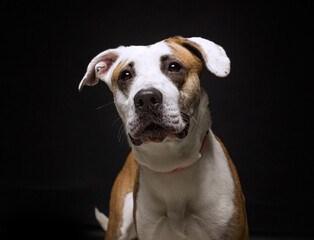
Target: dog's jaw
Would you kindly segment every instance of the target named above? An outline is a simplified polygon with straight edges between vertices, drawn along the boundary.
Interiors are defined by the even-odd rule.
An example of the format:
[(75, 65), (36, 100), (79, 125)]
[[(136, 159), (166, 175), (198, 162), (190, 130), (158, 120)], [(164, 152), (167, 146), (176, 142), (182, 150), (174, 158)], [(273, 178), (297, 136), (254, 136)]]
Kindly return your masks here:
[(167, 129), (165, 128), (160, 125), (154, 123), (150, 123), (147, 127), (143, 128), (140, 129), (142, 130), (137, 131), (137, 134), (132, 136), (129, 132), (128, 135), (133, 145), (138, 146), (142, 145), (143, 143), (147, 143), (152, 142), (159, 143), (164, 141), (168, 139), (172, 139), (176, 138), (181, 139), (185, 138), (188, 134), (189, 127), (189, 123), (188, 121), (185, 125), (184, 129), (182, 131), (178, 132), (174, 129)]
[(175, 138), (182, 139), (188, 135), (190, 117), (185, 114), (180, 112), (165, 108), (160, 111), (142, 114), (135, 113), (133, 118), (127, 121), (127, 131), (131, 141), (135, 146), (139, 146), (143, 143), (155, 142), (157, 143), (162, 142), (168, 139), (173, 139)]
[(151, 142), (137, 146), (131, 143), (132, 150), (136, 160), (140, 165), (145, 166), (157, 172), (165, 172), (184, 166), (188, 166), (196, 162), (201, 156), (199, 151), (201, 147), (204, 135), (211, 125), (210, 114), (208, 107), (208, 98), (206, 93), (202, 90), (201, 100), (195, 114), (189, 123), (189, 130), (187, 135), (182, 140), (178, 136), (171, 138), (167, 138), (163, 141), (161, 143)]

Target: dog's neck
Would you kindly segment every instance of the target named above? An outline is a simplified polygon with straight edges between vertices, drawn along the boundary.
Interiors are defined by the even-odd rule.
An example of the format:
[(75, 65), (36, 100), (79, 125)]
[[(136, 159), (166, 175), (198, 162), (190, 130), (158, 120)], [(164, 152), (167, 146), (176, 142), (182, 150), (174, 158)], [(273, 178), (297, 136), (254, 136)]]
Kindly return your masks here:
[(133, 153), (138, 163), (142, 166), (156, 172), (164, 172), (164, 173), (173, 171), (174, 169), (183, 168), (193, 165), (196, 162), (201, 158), (201, 154), (200, 150), (205, 136), (211, 124), (208, 106), (208, 97), (204, 90), (202, 91), (201, 100), (196, 113), (190, 121), (190, 127), (188, 136), (180, 140), (167, 140), (162, 143), (154, 143), (144, 144), (138, 147), (132, 146)]

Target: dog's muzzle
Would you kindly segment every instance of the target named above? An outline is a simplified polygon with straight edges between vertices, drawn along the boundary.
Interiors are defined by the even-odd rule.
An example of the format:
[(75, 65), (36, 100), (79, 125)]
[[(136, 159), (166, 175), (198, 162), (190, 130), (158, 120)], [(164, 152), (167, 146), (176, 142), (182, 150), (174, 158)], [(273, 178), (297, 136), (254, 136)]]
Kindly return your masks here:
[(166, 137), (171, 138), (175, 138), (182, 139), (187, 136), (189, 127), (189, 117), (183, 114), (181, 116), (185, 123), (185, 128), (181, 131), (179, 133), (175, 127), (166, 123), (165, 118), (163, 114), (163, 97), (162, 93), (158, 90), (154, 88), (140, 90), (135, 96), (134, 101), (135, 108), (138, 116), (139, 125), (136, 132), (132, 136), (129, 132), (128, 135), (132, 143), (136, 146), (140, 146), (144, 142), (162, 142)]

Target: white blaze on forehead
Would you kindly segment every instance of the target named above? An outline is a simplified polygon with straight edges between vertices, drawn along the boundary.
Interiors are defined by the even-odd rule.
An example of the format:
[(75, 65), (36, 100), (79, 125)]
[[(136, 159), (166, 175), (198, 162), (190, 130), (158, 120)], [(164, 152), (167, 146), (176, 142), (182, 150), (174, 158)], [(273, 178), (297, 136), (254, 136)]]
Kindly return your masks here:
[(178, 91), (174, 84), (162, 73), (161, 68), (161, 56), (172, 54), (171, 48), (164, 42), (160, 42), (153, 45), (148, 48), (149, 52), (144, 58), (137, 62), (136, 69), (138, 74), (138, 78), (134, 85), (134, 90), (137, 90), (151, 88), (155, 88), (162, 92), (164, 96), (178, 97)]
[(167, 54), (171, 54), (171, 50), (169, 46), (164, 42), (163, 41), (147, 46), (133, 46), (125, 47), (120, 53), (120, 55), (117, 62), (124, 60), (132, 61), (136, 63), (138, 62), (141, 63), (159, 63), (160, 57), (161, 56)]
[[(166, 43), (162, 41), (149, 46), (133, 46), (125, 47), (120, 50), (120, 54), (118, 58), (108, 72), (109, 80), (110, 81), (106, 82), (109, 86), (111, 90), (113, 90), (111, 80), (112, 75), (116, 67), (122, 62), (129, 63), (133, 61), (136, 74), (137, 77), (141, 77), (142, 79), (146, 78), (147, 81), (142, 82), (141, 80), (142, 84), (151, 85), (153, 84), (152, 80), (158, 78), (155, 74), (162, 74), (160, 70), (160, 57), (167, 54), (171, 54), (171, 49)], [(152, 84), (147, 84), (150, 80)]]
[[(172, 54), (172, 51), (168, 44), (162, 41), (150, 46), (134, 46), (126, 47), (121, 54), (119, 58), (115, 64), (114, 68), (122, 61), (126, 61), (126, 63), (134, 62), (134, 67), (136, 75), (128, 94), (129, 98), (133, 98), (137, 92), (143, 89), (152, 88), (156, 88), (164, 94), (168, 96), (172, 96), (177, 95), (178, 90), (170, 80), (161, 72), (160, 65), (160, 60), (161, 56)], [(112, 75), (113, 69), (111, 73)]]

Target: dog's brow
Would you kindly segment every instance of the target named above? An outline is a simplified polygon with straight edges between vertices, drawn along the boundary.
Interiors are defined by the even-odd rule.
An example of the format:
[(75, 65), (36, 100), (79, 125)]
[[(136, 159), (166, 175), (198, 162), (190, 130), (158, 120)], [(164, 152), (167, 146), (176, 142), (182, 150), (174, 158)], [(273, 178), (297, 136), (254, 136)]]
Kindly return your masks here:
[(128, 62), (128, 66), (132, 68), (134, 67), (134, 62), (133, 61), (129, 63)]
[(160, 57), (160, 60), (163, 62), (169, 59), (170, 57), (170, 55), (164, 55)]

